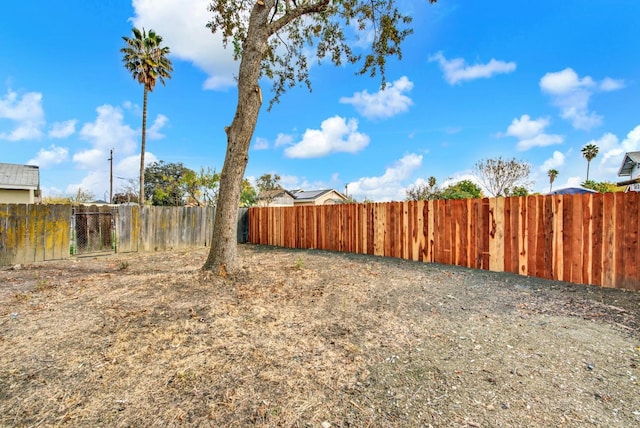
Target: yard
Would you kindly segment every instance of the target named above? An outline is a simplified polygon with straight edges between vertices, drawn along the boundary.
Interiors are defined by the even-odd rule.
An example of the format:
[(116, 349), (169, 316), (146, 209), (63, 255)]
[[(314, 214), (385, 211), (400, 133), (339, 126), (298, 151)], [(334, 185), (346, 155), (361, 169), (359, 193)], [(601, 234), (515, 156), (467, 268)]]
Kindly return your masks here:
[(240, 247), (244, 272), (225, 279), (205, 275), (200, 271), (207, 249), (85, 258), (0, 269), (0, 426), (152, 426), (433, 427), (585, 427), (627, 427), (640, 425), (640, 294), (455, 267), (358, 255), (246, 245)]

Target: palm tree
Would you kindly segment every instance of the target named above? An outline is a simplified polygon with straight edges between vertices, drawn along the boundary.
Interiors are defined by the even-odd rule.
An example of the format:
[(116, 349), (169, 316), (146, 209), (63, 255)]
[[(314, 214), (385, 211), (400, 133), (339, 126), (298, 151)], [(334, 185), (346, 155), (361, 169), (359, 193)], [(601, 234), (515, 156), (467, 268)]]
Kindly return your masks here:
[(157, 79), (165, 86), (164, 78), (169, 79), (173, 70), (171, 62), (167, 57), (170, 52), (169, 47), (161, 47), (162, 37), (151, 30), (147, 33), (144, 29), (140, 30), (134, 27), (132, 30), (134, 38), (123, 36), (126, 45), (120, 50), (123, 55), (123, 61), (127, 70), (131, 72), (133, 78), (143, 85), (144, 90), (141, 146), (140, 169), (140, 190), (139, 203), (143, 206), (145, 197), (144, 184), (144, 158), (146, 146), (146, 128), (148, 91), (153, 91)]
[(549, 169), (547, 173), (548, 177), (549, 177), (550, 187), (550, 194), (552, 191), (552, 186), (555, 179), (559, 173), (558, 170), (554, 169)]
[(586, 159), (588, 163), (587, 168), (586, 181), (590, 180), (589, 179), (589, 168), (591, 160), (595, 158), (597, 156), (599, 149), (595, 144), (589, 144), (585, 145), (581, 150), (582, 156)]

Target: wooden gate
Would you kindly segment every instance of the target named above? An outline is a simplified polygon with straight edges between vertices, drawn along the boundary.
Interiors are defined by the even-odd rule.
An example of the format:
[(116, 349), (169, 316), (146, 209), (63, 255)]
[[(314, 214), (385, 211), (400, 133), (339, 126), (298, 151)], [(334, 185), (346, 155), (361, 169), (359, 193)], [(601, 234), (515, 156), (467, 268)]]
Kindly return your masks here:
[(94, 205), (88, 206), (82, 206), (73, 207), (72, 214), (72, 234), (71, 253), (77, 255), (84, 255), (98, 253), (110, 253), (115, 252), (115, 236), (114, 219), (110, 206), (103, 206), (99, 207)]

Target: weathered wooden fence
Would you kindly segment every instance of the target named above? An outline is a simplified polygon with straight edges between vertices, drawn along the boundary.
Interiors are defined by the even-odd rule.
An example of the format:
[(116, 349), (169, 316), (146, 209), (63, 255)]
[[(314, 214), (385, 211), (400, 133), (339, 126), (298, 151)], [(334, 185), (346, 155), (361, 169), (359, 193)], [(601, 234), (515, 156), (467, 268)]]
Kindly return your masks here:
[[(147, 206), (143, 207), (123, 205), (115, 206), (104, 206), (86, 205), (78, 207), (63, 205), (0, 204), (0, 266), (67, 258), (76, 253), (94, 253), (105, 248), (112, 252), (137, 252), (201, 247), (210, 246), (215, 208), (187, 207), (167, 207)], [(248, 234), (248, 209), (240, 209), (238, 216), (238, 242), (246, 242)], [(115, 240), (114, 242), (107, 223), (113, 221)], [(88, 251), (79, 251), (79, 245)]]
[[(119, 206), (117, 219), (118, 252), (137, 251), (154, 251), (208, 246), (211, 239), (213, 221), (215, 210), (211, 207), (207, 208), (191, 207), (167, 207), (145, 206), (140, 208), (136, 206)], [(133, 248), (134, 243), (138, 244), (137, 248)]]
[(309, 248), (358, 253), (456, 265), (479, 269), (510, 272), (543, 278), (635, 290), (640, 290), (640, 246), (638, 242), (640, 227), (640, 192), (598, 194), (541, 196), (482, 199), (424, 201), (316, 206), (249, 208), (249, 242), (295, 248)]
[(0, 266), (21, 263), (29, 263), (47, 260), (62, 259), (70, 256), (71, 205), (38, 205), (16, 204), (0, 204)]

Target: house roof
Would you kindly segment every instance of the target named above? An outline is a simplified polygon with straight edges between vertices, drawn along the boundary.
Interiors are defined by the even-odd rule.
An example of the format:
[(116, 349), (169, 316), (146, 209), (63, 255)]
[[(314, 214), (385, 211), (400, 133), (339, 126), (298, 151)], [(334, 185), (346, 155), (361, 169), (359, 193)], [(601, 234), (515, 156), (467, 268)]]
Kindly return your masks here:
[(315, 200), (324, 195), (331, 192), (335, 192), (340, 200), (346, 200), (346, 198), (338, 192), (332, 189), (325, 189), (321, 190), (299, 191), (294, 194), (296, 201), (311, 201)]
[(287, 195), (295, 199), (295, 195), (294, 195), (290, 192), (284, 189), (274, 189), (276, 190), (272, 190), (261, 192), (257, 195), (258, 200), (259, 199), (272, 199), (280, 196), (284, 196)]
[(563, 195), (567, 194), (569, 195), (578, 194), (593, 193), (597, 193), (596, 191), (591, 189), (580, 187), (567, 187), (569, 188), (558, 189), (551, 192), (550, 195)]
[(32, 165), (25, 165), (0, 163), (0, 187), (7, 189), (37, 189), (39, 186), (39, 167)]
[(640, 162), (640, 151), (633, 152), (628, 152), (626, 153), (621, 166), (618, 173), (619, 176), (627, 176), (631, 175), (632, 170), (634, 166)]
[(331, 189), (326, 189), (324, 190), (301, 191), (296, 192), (295, 195), (296, 200), (314, 200), (323, 195), (331, 191)]

